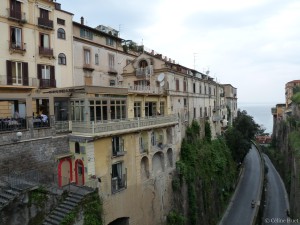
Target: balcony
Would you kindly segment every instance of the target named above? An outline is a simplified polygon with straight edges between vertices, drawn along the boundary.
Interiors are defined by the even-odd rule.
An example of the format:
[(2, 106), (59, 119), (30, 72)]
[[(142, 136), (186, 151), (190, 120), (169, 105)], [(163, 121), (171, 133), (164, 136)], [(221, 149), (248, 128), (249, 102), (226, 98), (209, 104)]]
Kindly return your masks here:
[(24, 23), (28, 22), (26, 20), (26, 14), (23, 12), (14, 10), (10, 8), (7, 8), (8, 14), (8, 19), (16, 21), (20, 23)]
[(53, 57), (53, 49), (49, 48), (41, 47), (39, 47), (39, 54), (43, 56)]
[(166, 126), (170, 126), (174, 125), (178, 123), (178, 119), (176, 115), (172, 115), (162, 116), (145, 118), (131, 119), (116, 121), (98, 122), (99, 123), (91, 122), (72, 122), (72, 132), (79, 133), (87, 133), (97, 135), (102, 135), (118, 133), (135, 132), (142, 130)]
[(53, 21), (48, 19), (46, 19), (39, 17), (38, 20), (38, 26), (48, 29), (53, 29)]
[(153, 66), (151, 65), (144, 68), (137, 68), (136, 71), (136, 76), (139, 77), (143, 77), (153, 75)]
[(86, 70), (93, 71), (94, 69), (91, 64), (88, 64), (84, 63), (83, 65), (83, 69)]
[(140, 93), (148, 93), (157, 94), (161, 94), (163, 93), (165, 89), (162, 87), (155, 87), (139, 85), (133, 85), (135, 86), (130, 86), (128, 89), (129, 92)]
[(40, 80), (40, 84), (39, 87), (42, 88), (55, 88), (56, 86), (56, 80), (54, 79), (38, 79)]
[(24, 85), (23, 82), (16, 84), (17, 83), (8, 84), (7, 79), (7, 75), (0, 75), (0, 86), (3, 85), (9, 85), (22, 86), (26, 86), (37, 87), (39, 86), (39, 82), (37, 78), (28, 78), (28, 85)]
[(115, 193), (120, 191), (126, 188), (126, 177), (127, 177), (126, 173), (121, 175), (123, 176), (121, 177), (112, 177), (111, 180), (111, 187), (112, 193)]
[(26, 53), (26, 43), (21, 42), (19, 43), (14, 42), (10, 41), (9, 44), (9, 48), (10, 52), (15, 52), (23, 54), (25, 51)]

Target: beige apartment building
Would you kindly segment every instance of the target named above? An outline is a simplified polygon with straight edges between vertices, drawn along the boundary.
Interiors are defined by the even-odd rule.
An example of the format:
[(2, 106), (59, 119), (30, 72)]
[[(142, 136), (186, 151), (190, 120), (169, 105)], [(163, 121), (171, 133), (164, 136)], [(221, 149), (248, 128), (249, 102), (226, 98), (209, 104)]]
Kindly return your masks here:
[(221, 85), (224, 87), (224, 94), (226, 101), (226, 105), (229, 111), (228, 114), (229, 115), (228, 120), (228, 122), (231, 126), (235, 117), (236, 119), (237, 115), (238, 108), (237, 105), (237, 88), (234, 87), (230, 84), (225, 84)]

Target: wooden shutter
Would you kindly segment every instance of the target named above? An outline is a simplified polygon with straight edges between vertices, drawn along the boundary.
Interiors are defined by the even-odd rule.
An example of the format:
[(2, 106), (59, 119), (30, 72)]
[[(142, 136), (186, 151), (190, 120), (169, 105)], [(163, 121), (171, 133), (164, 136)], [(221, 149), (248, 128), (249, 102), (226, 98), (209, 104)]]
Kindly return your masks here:
[(52, 87), (56, 87), (55, 76), (55, 67), (54, 66), (50, 66), (50, 86)]
[(39, 64), (37, 66), (37, 77), (38, 79), (42, 79), (42, 66), (43, 65)]
[(28, 63), (22, 63), (22, 67), (23, 75), (22, 73), (23, 84), (24, 86), (28, 86), (29, 85), (28, 74)]
[(7, 69), (7, 85), (12, 85), (12, 62), (9, 60), (6, 61)]

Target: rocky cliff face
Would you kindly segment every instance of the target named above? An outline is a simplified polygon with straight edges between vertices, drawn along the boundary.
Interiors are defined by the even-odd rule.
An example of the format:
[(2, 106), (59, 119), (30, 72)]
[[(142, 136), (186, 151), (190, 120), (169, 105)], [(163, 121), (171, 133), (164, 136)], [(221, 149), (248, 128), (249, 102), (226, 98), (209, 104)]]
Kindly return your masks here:
[(273, 136), (272, 135), (274, 151), (271, 156), (272, 160), (283, 179), (287, 189), (289, 195), (291, 218), (300, 218), (300, 110), (297, 105), (293, 105), (292, 109), (292, 113), (285, 118), (280, 120), (274, 119)]

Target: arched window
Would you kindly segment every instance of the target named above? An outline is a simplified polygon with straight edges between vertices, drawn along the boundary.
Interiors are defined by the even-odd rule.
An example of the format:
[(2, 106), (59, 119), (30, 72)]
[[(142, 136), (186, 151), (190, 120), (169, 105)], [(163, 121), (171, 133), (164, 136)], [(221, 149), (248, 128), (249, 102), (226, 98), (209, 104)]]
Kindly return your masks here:
[(58, 64), (61, 65), (66, 65), (66, 57), (64, 53), (60, 53), (58, 56)]
[(57, 37), (60, 39), (66, 39), (65, 34), (65, 30), (61, 28), (60, 27), (57, 31)]
[(145, 60), (141, 60), (139, 63), (139, 68), (146, 68), (148, 65), (147, 61)]

